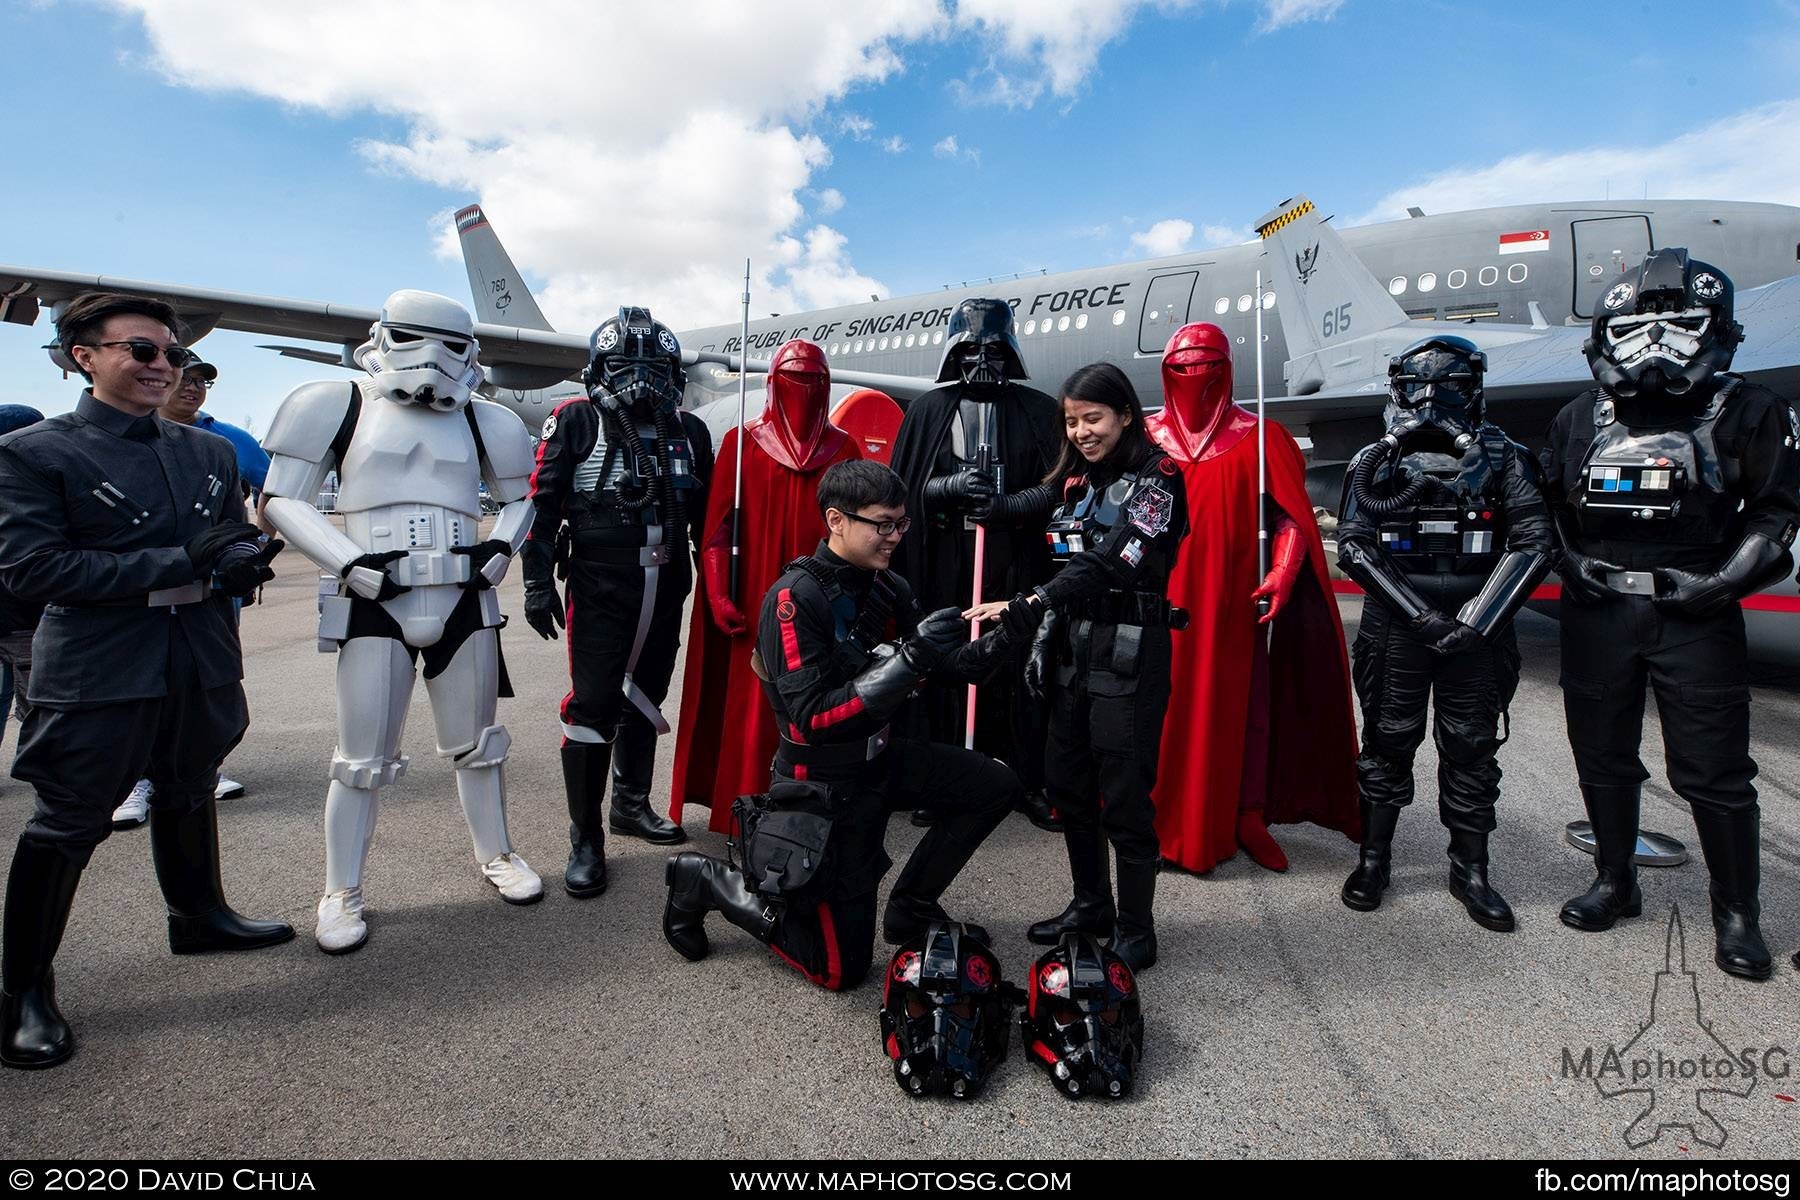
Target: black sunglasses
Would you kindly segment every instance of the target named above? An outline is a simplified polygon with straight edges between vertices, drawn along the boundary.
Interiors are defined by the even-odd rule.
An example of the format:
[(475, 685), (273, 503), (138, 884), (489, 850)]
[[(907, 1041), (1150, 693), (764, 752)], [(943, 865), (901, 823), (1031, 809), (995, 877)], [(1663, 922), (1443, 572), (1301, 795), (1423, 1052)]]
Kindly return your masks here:
[(911, 528), (913, 522), (910, 517), (902, 518), (896, 521), (880, 521), (864, 517), (858, 514), (841, 510), (837, 510), (849, 519), (872, 526), (881, 537), (888, 537), (897, 532), (903, 534)]
[(145, 339), (131, 339), (87, 344), (94, 347), (126, 346), (133, 360), (143, 364), (153, 363), (159, 355), (165, 356), (171, 367), (178, 370), (198, 360), (198, 354), (178, 345), (171, 345), (165, 348)]

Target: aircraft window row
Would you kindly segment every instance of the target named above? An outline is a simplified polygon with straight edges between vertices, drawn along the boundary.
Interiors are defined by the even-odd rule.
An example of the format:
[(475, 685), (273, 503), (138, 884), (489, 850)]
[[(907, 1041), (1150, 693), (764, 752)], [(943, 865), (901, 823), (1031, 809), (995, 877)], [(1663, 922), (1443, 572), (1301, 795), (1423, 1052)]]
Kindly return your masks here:
[(940, 330), (932, 334), (919, 333), (902, 336), (897, 334), (887, 337), (862, 339), (829, 344), (826, 350), (828, 357), (892, 349), (912, 348), (918, 346), (941, 344), (944, 339), (944, 332)]
[[(1234, 306), (1233, 298), (1225, 296), (1216, 299), (1213, 306), (1214, 315), (1226, 315)], [(1253, 295), (1247, 293), (1236, 297), (1235, 305), (1237, 312), (1248, 312), (1254, 307), (1255, 301)], [(1265, 291), (1262, 296), (1262, 306), (1264, 310), (1272, 309), (1276, 302), (1276, 294), (1272, 291)]]
[[(1408, 292), (1409, 285), (1415, 286), (1420, 293), (1427, 293), (1435, 290), (1438, 284), (1438, 275), (1434, 272), (1424, 272), (1414, 282), (1402, 275), (1393, 276), (1388, 283), (1388, 290), (1392, 296), (1400, 296)], [(1506, 276), (1508, 282), (1516, 284), (1525, 282), (1528, 277), (1528, 265), (1524, 263), (1513, 263), (1507, 267)], [(1499, 269), (1491, 264), (1480, 269), (1476, 279), (1481, 286), (1494, 286), (1499, 281)], [(1458, 269), (1448, 273), (1445, 281), (1450, 290), (1462, 289), (1468, 283), (1468, 272)], [(1223, 313), (1223, 307), (1216, 310)]]

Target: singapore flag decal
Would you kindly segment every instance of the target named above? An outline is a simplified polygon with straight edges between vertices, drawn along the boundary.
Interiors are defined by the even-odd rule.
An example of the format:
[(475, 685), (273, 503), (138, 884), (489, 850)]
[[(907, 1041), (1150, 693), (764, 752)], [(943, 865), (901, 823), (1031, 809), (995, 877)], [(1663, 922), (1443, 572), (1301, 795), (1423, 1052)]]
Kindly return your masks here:
[(1548, 251), (1550, 247), (1550, 230), (1540, 230), (1503, 233), (1498, 236), (1498, 254), (1503, 255)]

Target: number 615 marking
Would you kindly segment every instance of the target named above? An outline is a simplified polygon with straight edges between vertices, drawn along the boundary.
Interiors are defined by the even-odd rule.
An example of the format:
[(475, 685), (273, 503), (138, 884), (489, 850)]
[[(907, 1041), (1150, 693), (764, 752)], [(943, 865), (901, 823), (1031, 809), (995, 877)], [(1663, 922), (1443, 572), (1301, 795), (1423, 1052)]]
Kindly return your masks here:
[(1326, 339), (1348, 331), (1351, 326), (1351, 302), (1346, 302), (1334, 310), (1329, 310), (1324, 313), (1322, 321), (1322, 334)]

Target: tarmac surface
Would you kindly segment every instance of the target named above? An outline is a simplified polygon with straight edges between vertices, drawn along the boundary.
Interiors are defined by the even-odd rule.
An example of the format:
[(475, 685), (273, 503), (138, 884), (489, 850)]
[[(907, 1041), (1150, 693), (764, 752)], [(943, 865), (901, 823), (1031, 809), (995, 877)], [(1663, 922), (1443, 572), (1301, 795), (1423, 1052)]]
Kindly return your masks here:
[[(1353, 913), (1337, 897), (1356, 851), (1342, 836), (1306, 825), (1276, 828), (1293, 867), (1275, 876), (1239, 856), (1204, 876), (1164, 873), (1156, 903), (1162, 961), (1144, 977), (1148, 1051), (1139, 1093), (1120, 1105), (1062, 1100), (1017, 1046), (979, 1102), (915, 1101), (897, 1089), (877, 1037), (880, 974), (849, 995), (820, 992), (714, 915), (710, 959), (690, 965), (660, 937), (665, 848), (610, 837), (611, 889), (597, 900), (573, 901), (559, 886), (568, 843), (554, 706), (567, 687), (563, 645), (541, 642), (517, 617), (504, 642), (518, 697), (500, 705), (514, 742), (508, 769), (513, 841), (547, 883), (541, 905), (509, 907), (482, 881), (419, 686), (409, 727), (410, 775), (385, 793), (367, 873), (371, 942), (342, 959), (320, 954), (311, 937), (322, 872), (325, 770), (334, 742), (333, 658), (314, 648), (314, 576), (294, 551), (242, 626), (253, 728), (226, 768), (250, 793), (219, 806), (226, 892), (240, 912), (293, 922), (296, 941), (254, 954), (174, 958), (143, 830), (117, 833), (94, 855), (56, 964), (59, 999), (80, 1040), (76, 1058), (51, 1072), (0, 1071), (0, 1142), (17, 1158), (216, 1157), (691, 1157), (907, 1159), (1223, 1156), (1789, 1157), (1800, 1143), (1800, 979), (1786, 959), (1800, 944), (1800, 683), (1787, 676), (1758, 681), (1752, 723), (1764, 810), (1764, 929), (1779, 964), (1772, 983), (1737, 981), (1714, 968), (1705, 879), (1686, 806), (1667, 791), (1654, 719), (1645, 733), (1645, 824), (1689, 840), (1697, 860), (1679, 869), (1642, 871), (1645, 915), (1598, 936), (1562, 927), (1556, 910), (1590, 881), (1593, 861), (1563, 845), (1563, 824), (1581, 814), (1556, 681), (1556, 624), (1530, 613), (1519, 620), (1526, 672), (1512, 714), (1492, 878), (1518, 909), (1519, 930), (1501, 935), (1476, 927), (1446, 890), (1445, 833), (1431, 805), (1435, 761), (1429, 739), (1417, 762), (1421, 801), (1400, 822), (1393, 887), (1379, 912)], [(1060, 839), (1012, 816), (981, 850), (945, 899), (953, 912), (989, 926), (1008, 976), (1022, 981), (1034, 955), (1023, 928), (1066, 903), (1069, 879)], [(1685, 921), (1688, 969), (1658, 983), (1672, 910)], [(26, 785), (0, 777), (0, 828), (19, 829), (32, 805)], [(1627, 1077), (1565, 1078), (1564, 1050), (1601, 1068), (1611, 1045)], [(1634, 1153), (1624, 1131), (1654, 1101), (1664, 1136)], [(1726, 1045), (1775, 1076), (1716, 1078)], [(723, 854), (701, 808), (688, 810), (692, 849)], [(920, 834), (900, 816), (890, 825), (889, 852), (901, 862)], [(1632, 1062), (1662, 1063), (1663, 1079), (1629, 1083)], [(674, 741), (662, 741), (657, 786), (667, 788)], [(503, 588), (508, 613), (521, 611), (517, 577)], [(10, 765), (16, 721), (0, 746)]]

